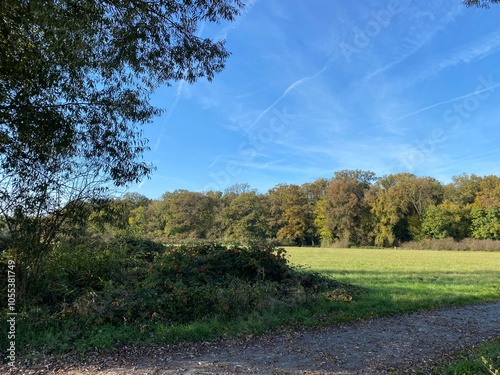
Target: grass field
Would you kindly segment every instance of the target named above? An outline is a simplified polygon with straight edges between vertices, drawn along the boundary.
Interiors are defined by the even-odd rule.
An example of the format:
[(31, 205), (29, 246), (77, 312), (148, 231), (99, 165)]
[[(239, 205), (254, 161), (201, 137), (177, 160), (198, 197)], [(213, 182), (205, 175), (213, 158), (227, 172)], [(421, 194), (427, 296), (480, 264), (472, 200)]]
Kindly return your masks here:
[(500, 300), (500, 252), (426, 251), (421, 250), (375, 249), (334, 249), (286, 247), (290, 262), (321, 273), (335, 279), (367, 288), (367, 292), (358, 297), (353, 303), (344, 305), (337, 311), (336, 321), (387, 315), (419, 310)]

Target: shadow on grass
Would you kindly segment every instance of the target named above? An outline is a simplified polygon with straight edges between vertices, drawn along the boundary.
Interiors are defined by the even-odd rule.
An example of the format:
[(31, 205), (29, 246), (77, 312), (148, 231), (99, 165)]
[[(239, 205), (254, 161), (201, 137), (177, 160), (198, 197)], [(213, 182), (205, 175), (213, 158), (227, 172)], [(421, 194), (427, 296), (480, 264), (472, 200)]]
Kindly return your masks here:
[(349, 282), (367, 289), (365, 292), (358, 296), (353, 303), (334, 308), (336, 316), (329, 320), (332, 324), (338, 321), (345, 321), (372, 318), (426, 310), (496, 301), (500, 300), (500, 272), (488, 271), (420, 271), (416, 272), (361, 270), (341, 270), (321, 270), (321, 274), (337, 280)]

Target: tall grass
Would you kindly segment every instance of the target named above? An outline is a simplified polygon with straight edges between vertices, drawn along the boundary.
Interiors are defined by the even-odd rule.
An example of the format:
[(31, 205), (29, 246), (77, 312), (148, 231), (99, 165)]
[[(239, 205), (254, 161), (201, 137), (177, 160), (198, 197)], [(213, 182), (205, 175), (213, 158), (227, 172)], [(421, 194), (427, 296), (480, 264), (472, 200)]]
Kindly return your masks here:
[(468, 251), (500, 251), (500, 242), (499, 240), (466, 238), (460, 241), (457, 241), (452, 238), (445, 238), (443, 239), (423, 239), (419, 241), (412, 241), (402, 244), (401, 247), (405, 249), (426, 250), (445, 250)]

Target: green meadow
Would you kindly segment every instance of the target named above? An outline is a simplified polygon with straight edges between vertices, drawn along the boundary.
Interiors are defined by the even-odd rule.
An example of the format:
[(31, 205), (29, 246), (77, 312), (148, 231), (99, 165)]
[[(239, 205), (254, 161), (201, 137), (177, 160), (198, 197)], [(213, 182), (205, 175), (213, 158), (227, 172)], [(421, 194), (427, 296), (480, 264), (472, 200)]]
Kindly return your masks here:
[(332, 320), (346, 320), (379, 316), (457, 305), (461, 305), (500, 300), (500, 252), (427, 251), (420, 250), (378, 249), (339, 249), (287, 247), (288, 259), (292, 264), (321, 273), (337, 280), (366, 288), (365, 292), (355, 298), (353, 302), (340, 306)]

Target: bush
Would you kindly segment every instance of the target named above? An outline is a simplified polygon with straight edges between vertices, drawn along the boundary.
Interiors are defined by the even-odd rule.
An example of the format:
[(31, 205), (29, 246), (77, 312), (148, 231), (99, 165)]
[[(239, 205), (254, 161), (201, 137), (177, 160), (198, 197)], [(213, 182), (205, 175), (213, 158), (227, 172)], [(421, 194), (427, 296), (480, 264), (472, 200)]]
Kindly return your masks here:
[(420, 241), (412, 241), (401, 244), (401, 248), (407, 249), (424, 250), (450, 250), (473, 251), (500, 251), (500, 241), (496, 240), (467, 238), (460, 241), (457, 241), (452, 238), (446, 238), (444, 239), (424, 239)]
[(99, 332), (100, 327), (107, 327), (105, 332), (111, 332), (109, 327), (116, 327), (116, 332), (135, 331), (144, 334), (145, 330), (155, 331), (157, 325), (171, 326), (213, 321), (225, 322), (241, 319), (257, 314), (267, 316), (275, 311), (290, 311), (295, 308), (308, 306), (313, 299), (326, 299), (346, 302), (357, 291), (326, 277), (290, 267), (285, 256), (285, 250), (268, 246), (228, 247), (216, 244), (204, 244), (173, 246), (167, 247), (151, 241), (121, 235), (107, 243), (88, 239), (79, 243), (71, 242), (60, 243), (53, 251), (44, 274), (44, 281), (40, 285), (39, 296), (22, 315), (25, 319), (23, 332), (62, 332), (71, 327), (71, 335), (66, 335), (68, 348), (74, 340), (86, 340), (88, 328), (92, 326), (92, 332)]
[(325, 239), (327, 240), (322, 240), (321, 245), (321, 247), (330, 248), (350, 248), (352, 244), (350, 243), (348, 239), (339, 239), (333, 240)]
[(152, 261), (156, 255), (163, 253), (165, 250), (165, 246), (157, 242), (155, 242), (149, 239), (140, 238), (128, 235), (129, 234), (122, 234), (112, 239), (109, 244), (109, 248), (121, 248), (125, 250), (125, 254), (127, 258), (131, 258), (135, 260), (143, 260)]
[[(303, 302), (311, 295), (332, 287), (335, 283), (318, 275), (300, 273), (288, 266), (283, 249), (248, 247), (226, 247), (215, 244), (172, 247), (157, 255), (149, 266), (141, 269), (147, 274), (141, 280), (120, 284), (108, 282), (103, 291), (91, 296), (83, 295), (74, 312), (99, 323), (140, 322), (155, 319), (173, 323), (184, 323), (213, 318), (225, 320), (255, 311), (262, 311)], [(89, 299), (92, 299), (92, 307), (89, 311)]]

